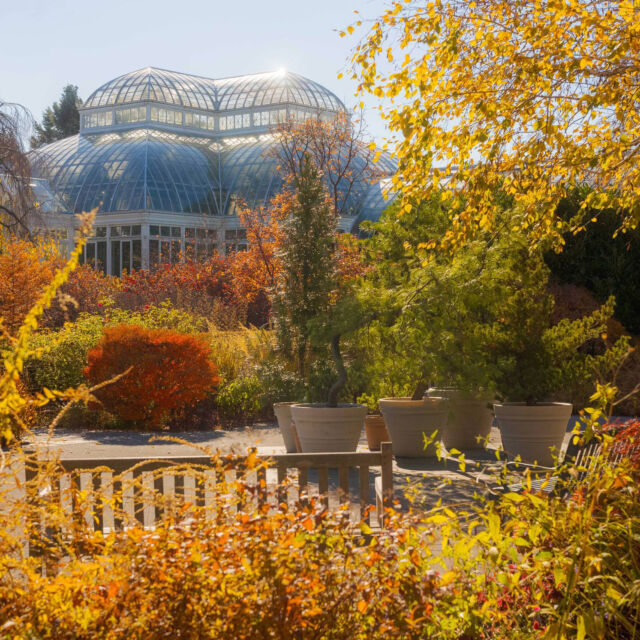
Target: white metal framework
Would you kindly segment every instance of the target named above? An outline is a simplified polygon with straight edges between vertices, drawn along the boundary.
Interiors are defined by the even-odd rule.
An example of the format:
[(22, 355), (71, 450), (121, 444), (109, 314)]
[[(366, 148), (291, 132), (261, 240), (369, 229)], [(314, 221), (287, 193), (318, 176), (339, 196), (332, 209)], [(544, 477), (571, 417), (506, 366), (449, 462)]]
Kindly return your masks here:
[[(191, 252), (195, 256), (246, 248), (246, 236), (235, 214), (238, 201), (252, 207), (264, 205), (283, 187), (275, 152), (277, 142), (271, 131), (279, 122), (311, 118), (330, 119), (346, 109), (334, 94), (317, 83), (291, 72), (273, 72), (221, 79), (212, 79), (148, 67), (116, 78), (94, 91), (81, 108), (80, 134), (38, 148), (32, 155), (33, 175), (47, 182), (62, 213), (55, 216), (55, 224), (70, 245), (73, 237), (73, 213), (98, 208), (99, 214), (94, 238), (88, 243), (85, 258), (112, 274), (174, 261), (178, 255)], [(381, 193), (383, 182), (371, 185), (364, 180), (346, 193), (341, 229), (351, 232), (362, 219), (376, 219), (387, 204)], [(396, 167), (384, 154), (377, 166), (390, 175)]]

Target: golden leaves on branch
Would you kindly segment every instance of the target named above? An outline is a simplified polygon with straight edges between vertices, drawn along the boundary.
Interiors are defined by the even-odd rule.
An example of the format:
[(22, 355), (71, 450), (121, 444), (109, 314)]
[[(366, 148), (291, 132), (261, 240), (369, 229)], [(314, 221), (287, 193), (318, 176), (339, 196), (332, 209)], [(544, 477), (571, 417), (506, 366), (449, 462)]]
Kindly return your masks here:
[(524, 1), (496, 0), (432, 0), (428, 2), (393, 2), (356, 47), (352, 60), (352, 77), (359, 81), (359, 93), (398, 98), (391, 105), (382, 107), (392, 132), (401, 135), (396, 151), (400, 166), (394, 183), (407, 202), (424, 199), (444, 185), (455, 196), (464, 197), (464, 210), (443, 243), (456, 247), (477, 231), (490, 228), (497, 190), (504, 190), (522, 210), (532, 241), (551, 239), (559, 242), (565, 227), (555, 216), (555, 207), (567, 188), (587, 183), (594, 189), (583, 208), (614, 208), (620, 211), (621, 227), (635, 226), (640, 218), (640, 162), (640, 117), (636, 97), (640, 76), (638, 57), (640, 10), (637, 3), (608, 1), (593, 3), (576, 0)]
[[(33, 400), (26, 397), (21, 391), (19, 385), (25, 361), (30, 353), (29, 340), (36, 328), (44, 312), (48, 308), (71, 273), (75, 269), (87, 238), (91, 232), (97, 209), (78, 216), (79, 226), (76, 235), (76, 245), (65, 265), (58, 269), (26, 314), (17, 330), (15, 337), (10, 342), (10, 346), (3, 352), (3, 373), (0, 377), (0, 436), (9, 442), (13, 439), (16, 431), (29, 429), (22, 417), (24, 410)], [(48, 395), (44, 393), (35, 400), (39, 405), (56, 397), (51, 391)]]

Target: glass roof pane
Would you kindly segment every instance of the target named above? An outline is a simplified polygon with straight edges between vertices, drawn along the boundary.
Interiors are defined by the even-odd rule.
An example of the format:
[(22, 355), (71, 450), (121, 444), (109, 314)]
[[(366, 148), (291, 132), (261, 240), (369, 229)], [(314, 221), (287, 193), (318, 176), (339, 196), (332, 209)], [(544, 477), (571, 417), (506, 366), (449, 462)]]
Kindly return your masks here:
[[(287, 102), (315, 108), (321, 107), (333, 110), (344, 110), (344, 106), (333, 93), (313, 81), (289, 72), (273, 72), (220, 79), (205, 78), (148, 67), (119, 77), (105, 84), (92, 93), (84, 104), (84, 108), (92, 108), (114, 104), (123, 104), (144, 99), (207, 110), (220, 110), (243, 108)], [(295, 87), (299, 91), (290, 91)]]
[[(224, 216), (233, 202), (241, 200), (251, 207), (263, 205), (281, 188), (282, 180), (277, 170), (277, 162), (273, 149), (277, 143), (274, 137), (229, 139), (221, 144), (217, 152), (209, 148), (207, 141), (150, 130), (139, 130), (128, 134), (78, 135), (42, 147), (32, 154), (34, 177), (47, 179), (52, 191), (68, 211), (75, 212), (98, 207), (100, 212), (131, 211), (145, 209)], [(363, 179), (342, 195), (347, 199), (343, 210), (349, 214), (374, 220), (388, 204), (381, 195), (381, 188)], [(383, 154), (378, 164), (380, 171), (390, 173), (396, 168), (390, 158)], [(360, 160), (355, 163), (356, 170), (364, 161)]]
[[(99, 207), (100, 212), (136, 211), (145, 209), (224, 216), (240, 199), (252, 207), (263, 205), (281, 188), (282, 182), (273, 150), (277, 143), (273, 136), (237, 135), (202, 131), (203, 137), (181, 135), (158, 130), (132, 120), (129, 131), (74, 136), (42, 147), (31, 154), (35, 177), (47, 181), (53, 193), (68, 211), (73, 212)], [(310, 114), (324, 108), (323, 119), (332, 117), (326, 110), (344, 110), (344, 106), (335, 95), (317, 83), (292, 73), (266, 73), (216, 80), (151, 68), (146, 68), (117, 78), (97, 89), (87, 100), (85, 108), (93, 109), (115, 104), (120, 105), (148, 100), (209, 112), (251, 108), (262, 123), (279, 113), (284, 103), (300, 107), (289, 111)], [(344, 193), (346, 211), (353, 215), (369, 217), (380, 214), (380, 199), (369, 183), (363, 180)], [(383, 173), (393, 171), (396, 165), (384, 154), (379, 163)], [(242, 118), (240, 114), (228, 113), (228, 118)], [(212, 118), (197, 112), (193, 118)]]

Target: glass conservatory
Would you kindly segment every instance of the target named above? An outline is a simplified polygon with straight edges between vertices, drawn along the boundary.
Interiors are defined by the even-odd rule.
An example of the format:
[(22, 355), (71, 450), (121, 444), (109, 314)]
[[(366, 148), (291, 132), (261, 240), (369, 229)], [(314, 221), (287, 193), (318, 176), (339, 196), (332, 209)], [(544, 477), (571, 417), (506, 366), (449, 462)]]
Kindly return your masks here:
[[(74, 213), (99, 208), (94, 237), (88, 242), (83, 259), (114, 275), (133, 269), (148, 268), (174, 261), (184, 254), (202, 257), (212, 254), (246, 249), (246, 235), (235, 212), (238, 202), (253, 207), (264, 205), (283, 186), (275, 153), (277, 142), (272, 130), (279, 122), (312, 118), (331, 119), (346, 109), (333, 93), (311, 80), (289, 72), (272, 72), (222, 79), (211, 79), (148, 67), (116, 78), (93, 92), (81, 108), (79, 134), (38, 148), (32, 153), (33, 175), (48, 184), (59, 206), (48, 224), (59, 229), (71, 247), (73, 235)], [(379, 182), (352, 185), (340, 224), (343, 231), (356, 231), (361, 220), (375, 220), (387, 204), (382, 189), (388, 181), (385, 177)], [(390, 175), (396, 167), (384, 155), (377, 165), (382, 174)]]

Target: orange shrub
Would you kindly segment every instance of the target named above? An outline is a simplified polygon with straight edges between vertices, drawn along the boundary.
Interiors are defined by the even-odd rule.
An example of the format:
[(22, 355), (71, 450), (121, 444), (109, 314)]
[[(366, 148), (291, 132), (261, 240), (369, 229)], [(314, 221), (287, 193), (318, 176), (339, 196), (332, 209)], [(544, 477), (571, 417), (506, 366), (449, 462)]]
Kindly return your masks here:
[(197, 337), (168, 330), (152, 330), (133, 325), (119, 325), (106, 330), (100, 344), (88, 353), (88, 365), (84, 371), (85, 376), (93, 385), (105, 381), (125, 371), (131, 367), (132, 371), (116, 382), (97, 391), (95, 395), (106, 410), (127, 421), (142, 422), (147, 427), (159, 427), (172, 412), (204, 399), (207, 395), (215, 390), (219, 382), (215, 365), (209, 360), (209, 346)]
[(59, 328), (67, 321), (75, 321), (80, 313), (101, 314), (103, 310), (103, 300), (116, 297), (121, 288), (120, 278), (106, 275), (89, 265), (79, 265), (70, 275), (69, 279), (61, 289), (55, 303), (46, 312), (41, 325), (48, 328)]
[(121, 290), (116, 299), (117, 305), (124, 309), (138, 310), (149, 304), (158, 304), (169, 299), (174, 306), (198, 313), (206, 314), (215, 300), (231, 305), (233, 296), (228, 269), (228, 264), (224, 258), (212, 257), (203, 262), (188, 260), (171, 265), (165, 264), (154, 270), (142, 270), (123, 275), (121, 282)]
[(54, 245), (44, 242), (33, 243), (26, 240), (8, 236), (2, 243), (0, 251), (0, 314), (9, 333), (14, 334), (21, 325), (24, 317), (42, 293), (46, 285), (50, 283), (56, 268), (60, 265), (60, 258)]

